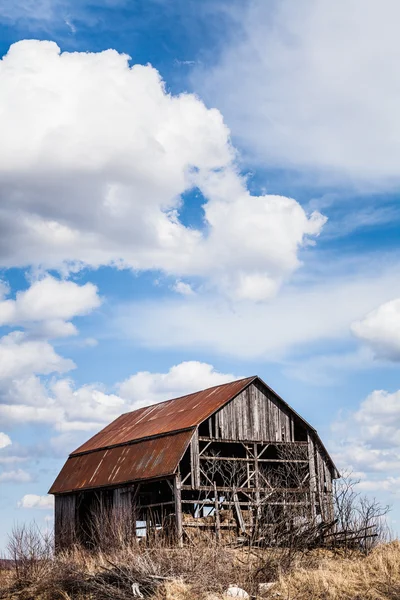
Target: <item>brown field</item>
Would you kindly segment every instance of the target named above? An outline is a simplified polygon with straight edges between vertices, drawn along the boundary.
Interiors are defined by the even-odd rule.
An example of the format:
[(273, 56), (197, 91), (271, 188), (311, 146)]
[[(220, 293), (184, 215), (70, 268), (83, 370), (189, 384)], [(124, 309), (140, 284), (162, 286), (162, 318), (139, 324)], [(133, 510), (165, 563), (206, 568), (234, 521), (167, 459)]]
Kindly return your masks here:
[[(285, 549), (263, 550), (256, 549), (236, 550), (209, 544), (182, 548), (156, 547), (136, 547), (105, 553), (89, 553), (80, 549), (52, 558), (34, 558), (12, 570), (4, 569), (0, 570), (0, 598), (12, 600), (126, 600), (134, 598), (131, 583), (138, 583), (142, 596), (156, 600), (218, 600), (224, 598), (224, 592), (231, 583), (244, 588), (252, 598), (274, 598), (278, 600), (392, 600), (400, 598), (400, 543), (395, 541), (379, 545), (367, 555), (356, 552), (316, 550), (294, 554)], [(259, 583), (276, 582), (262, 597), (259, 591)]]

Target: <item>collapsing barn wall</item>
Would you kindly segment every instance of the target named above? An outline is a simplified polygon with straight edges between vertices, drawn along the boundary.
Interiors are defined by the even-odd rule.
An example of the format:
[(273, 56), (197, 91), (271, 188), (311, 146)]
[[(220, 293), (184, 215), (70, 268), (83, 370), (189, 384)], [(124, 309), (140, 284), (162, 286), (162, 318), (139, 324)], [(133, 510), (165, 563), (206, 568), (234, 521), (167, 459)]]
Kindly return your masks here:
[[(250, 385), (230, 402), (201, 424), (192, 439), (190, 447), (190, 469), (181, 465), (182, 497), (183, 512), (193, 517), (197, 514), (212, 516), (219, 510), (232, 510), (241, 529), (254, 529), (256, 522), (265, 519), (280, 519), (283, 513), (300, 518), (322, 521), (331, 521), (333, 517), (332, 494), (332, 477), (336, 475), (327, 455), (312, 431), (299, 416), (260, 384), (256, 382)], [(251, 523), (243, 523), (240, 512), (244, 512)], [(209, 518), (210, 527), (213, 521)]]

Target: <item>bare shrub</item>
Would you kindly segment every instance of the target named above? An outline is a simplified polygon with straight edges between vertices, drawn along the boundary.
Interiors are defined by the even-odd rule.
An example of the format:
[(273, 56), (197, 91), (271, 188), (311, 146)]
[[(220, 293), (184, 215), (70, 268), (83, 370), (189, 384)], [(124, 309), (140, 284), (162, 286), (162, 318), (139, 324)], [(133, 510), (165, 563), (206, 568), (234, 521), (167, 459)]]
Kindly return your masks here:
[(357, 488), (359, 481), (353, 478), (351, 473), (344, 473), (340, 479), (335, 480), (333, 490), (336, 527), (335, 532), (344, 534), (339, 537), (342, 547), (359, 549), (366, 553), (370, 552), (373, 548), (382, 543), (390, 540), (390, 531), (387, 522), (386, 517), (390, 509), (389, 505), (384, 505), (374, 498), (361, 494)]
[(28, 525), (15, 525), (8, 539), (7, 550), (13, 564), (15, 576), (15, 582), (18, 587), (23, 587), (31, 584), (43, 578), (48, 571), (50, 562), (53, 555), (53, 535), (48, 532), (43, 532), (35, 523)]

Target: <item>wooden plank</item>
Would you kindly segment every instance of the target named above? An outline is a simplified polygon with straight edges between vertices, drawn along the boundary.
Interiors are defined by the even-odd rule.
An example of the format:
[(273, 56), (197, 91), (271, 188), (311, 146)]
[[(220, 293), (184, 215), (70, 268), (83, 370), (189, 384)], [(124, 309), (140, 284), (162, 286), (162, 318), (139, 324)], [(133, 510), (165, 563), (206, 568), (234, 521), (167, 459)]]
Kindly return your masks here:
[[(283, 491), (290, 493), (300, 493), (309, 490), (309, 487), (305, 488), (282, 488), (264, 487), (260, 487), (260, 492), (268, 492), (268, 493), (272, 491), (276, 492)], [(244, 487), (240, 487), (239, 491), (245, 493), (255, 493), (255, 487), (250, 487), (246, 488)], [(208, 486), (199, 486), (198, 491), (204, 491), (213, 492), (213, 481), (212, 484)], [(231, 492), (232, 488), (230, 487), (218, 486), (218, 492)], [(181, 485), (181, 490), (192, 490), (191, 486), (187, 485)], [(261, 472), (259, 475), (261, 476)]]
[(294, 425), (292, 413), (276, 399), (272, 395), (268, 395), (253, 383), (215, 414), (215, 421), (214, 434), (216, 439), (256, 441), (268, 440), (275, 441), (294, 441)]
[[(253, 447), (254, 457), (254, 475), (255, 491), (256, 510), (257, 524), (260, 520), (261, 516), (260, 493), (259, 471), (258, 460), (258, 448), (256, 442)], [(266, 460), (268, 459), (263, 459)]]
[(221, 537), (220, 529), (221, 527), (219, 509), (219, 497), (216, 484), (214, 481), (214, 490), (215, 512), (215, 530), (216, 540), (219, 544)]
[(76, 494), (55, 495), (55, 546), (56, 552), (63, 549), (66, 549), (76, 543)]
[(191, 440), (190, 447), (191, 469), (191, 478), (192, 488), (195, 489), (200, 485), (200, 474), (199, 451), (199, 440), (198, 429), (197, 427)]
[(182, 517), (181, 487), (180, 476), (179, 472), (175, 475), (174, 482), (174, 490), (175, 512), (175, 516), (178, 546), (181, 547), (183, 546), (183, 540)]
[(140, 504), (140, 508), (146, 509), (156, 507), (162, 507), (175, 504), (175, 500), (171, 500), (173, 501), (169, 501), (156, 503), (141, 505)]
[[(206, 455), (201, 455), (199, 460), (215, 461), (238, 462), (243, 462), (243, 463), (247, 462), (251, 463), (254, 462), (254, 458), (245, 458), (229, 457)], [(272, 463), (301, 463), (308, 464), (309, 460), (289, 459), (265, 459), (259, 458), (257, 462)]]
[(325, 481), (326, 483), (326, 497), (327, 515), (328, 521), (333, 521), (334, 517), (333, 495), (332, 484), (332, 479), (330, 470), (328, 466), (324, 460)]
[(310, 480), (309, 478), (310, 488), (310, 495), (311, 517), (314, 521), (316, 517), (316, 505), (315, 507), (316, 499), (316, 473), (315, 469), (314, 446), (313, 441), (310, 435), (307, 435), (308, 441), (308, 448), (309, 466)]
[(236, 489), (234, 489), (233, 496), (234, 504), (238, 519), (239, 526), (240, 530), (244, 533), (246, 532), (246, 528), (242, 512), (241, 510), (239, 501)]
[(317, 480), (318, 489), (319, 501), (322, 519), (325, 521), (327, 518), (326, 512), (325, 497), (325, 486), (324, 467), (323, 460), (321, 456), (319, 449), (317, 445), (317, 450), (316, 454), (317, 458), (317, 464), (318, 482)]
[[(248, 443), (259, 443), (275, 445), (277, 446), (282, 445), (290, 445), (294, 447), (297, 446), (304, 446), (304, 447), (308, 446), (308, 441), (297, 441), (287, 442), (279, 441), (265, 438), (263, 439), (252, 439), (244, 440)], [(209, 442), (228, 443), (236, 443), (239, 441), (236, 439), (228, 438), (222, 439), (212, 438), (203, 436), (199, 436), (199, 441)]]
[[(209, 498), (202, 501), (196, 500), (189, 500), (182, 499), (182, 505), (197, 505), (201, 504), (202, 507), (206, 507), (215, 508), (215, 502), (214, 498)], [(219, 507), (223, 506), (227, 506), (232, 507), (232, 500), (218, 500)], [(239, 500), (239, 504), (242, 506), (252, 506), (254, 503), (250, 501), (243, 501)]]

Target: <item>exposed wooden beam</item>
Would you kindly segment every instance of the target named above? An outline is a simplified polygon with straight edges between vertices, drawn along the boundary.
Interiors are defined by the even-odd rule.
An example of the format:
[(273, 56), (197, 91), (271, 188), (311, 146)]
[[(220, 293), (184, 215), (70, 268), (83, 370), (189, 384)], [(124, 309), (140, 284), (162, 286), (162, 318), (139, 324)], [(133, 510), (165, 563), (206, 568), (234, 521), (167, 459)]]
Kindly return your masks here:
[(183, 540), (182, 517), (181, 487), (180, 474), (179, 472), (175, 475), (174, 482), (174, 491), (175, 511), (175, 515), (177, 535), (178, 546), (181, 547), (183, 546)]
[[(307, 441), (284, 441), (262, 440), (246, 440), (246, 443), (268, 444), (277, 446), (281, 445), (302, 446), (307, 446)], [(218, 443), (242, 444), (242, 440), (212, 438), (203, 436), (199, 436), (199, 441)]]
[(311, 517), (314, 521), (316, 517), (316, 505), (315, 507), (316, 499), (316, 475), (314, 453), (314, 446), (313, 441), (310, 435), (308, 435), (308, 455), (309, 459), (310, 487), (310, 495)]
[[(212, 455), (211, 456), (207, 455), (200, 455), (200, 460), (221, 461), (235, 462), (252, 463), (256, 460), (255, 458), (248, 458), (228, 457)], [(258, 463), (301, 463), (308, 464), (309, 460), (289, 459), (258, 459), (257, 457)]]
[(219, 497), (216, 484), (214, 481), (214, 491), (215, 513), (215, 528), (216, 540), (218, 544), (220, 541), (221, 536), (220, 532), (220, 528), (221, 522), (220, 524), (219, 505)]

